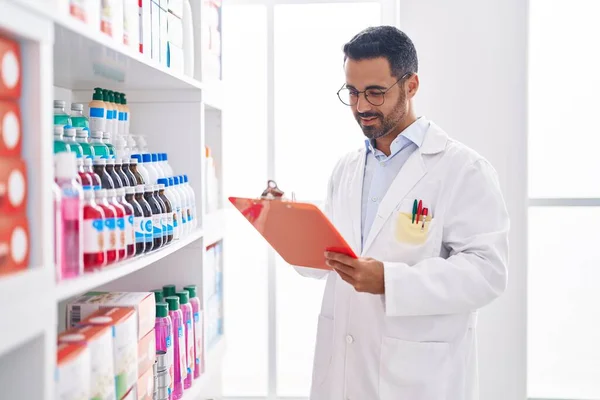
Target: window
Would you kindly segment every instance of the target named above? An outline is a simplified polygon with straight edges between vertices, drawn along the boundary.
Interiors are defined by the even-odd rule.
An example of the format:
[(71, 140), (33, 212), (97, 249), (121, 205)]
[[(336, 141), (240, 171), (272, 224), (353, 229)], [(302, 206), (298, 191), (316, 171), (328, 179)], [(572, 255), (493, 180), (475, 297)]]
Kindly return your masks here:
[[(267, 178), (274, 178), (286, 193), (294, 191), (298, 199), (317, 202), (324, 201), (329, 174), (340, 157), (363, 144), (363, 136), (348, 107), (340, 103), (336, 94), (344, 82), (342, 45), (363, 28), (381, 24), (384, 15), (391, 16), (389, 0), (310, 1), (296, 0), (229, 0), (224, 4), (223, 21), (224, 30), (224, 77), (226, 84), (227, 109), (224, 113), (224, 141), (228, 160), (229, 170), (224, 171), (225, 195), (242, 195), (255, 196), (265, 187)], [(228, 247), (237, 249), (225, 258), (224, 283), (226, 332), (228, 349), (224, 366), (224, 395), (231, 397), (306, 398), (309, 394), (316, 327), (325, 282), (301, 277), (279, 257), (270, 257), (264, 241), (238, 218), (228, 221)], [(274, 307), (269, 305), (270, 299), (275, 299)]]
[(600, 139), (590, 118), (594, 118), (600, 105), (600, 98), (596, 95), (600, 89), (600, 52), (596, 45), (600, 32), (600, 3), (596, 1), (576, 0), (530, 0), (529, 85), (529, 189), (528, 336), (528, 394), (530, 398), (592, 399), (600, 397), (600, 319), (598, 313), (600, 294), (597, 287), (600, 276), (600, 254), (595, 250), (600, 240), (600, 184), (598, 178), (600, 159), (597, 155)]

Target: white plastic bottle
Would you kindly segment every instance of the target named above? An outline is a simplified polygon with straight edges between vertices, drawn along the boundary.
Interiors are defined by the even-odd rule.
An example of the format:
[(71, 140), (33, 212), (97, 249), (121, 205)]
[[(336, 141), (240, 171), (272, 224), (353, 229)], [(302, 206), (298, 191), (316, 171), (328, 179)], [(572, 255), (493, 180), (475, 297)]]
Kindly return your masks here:
[(148, 153), (144, 153), (146, 154), (142, 154), (142, 164), (144, 168), (148, 171), (149, 181), (148, 185), (149, 184), (154, 185), (156, 184), (159, 177), (157, 171), (154, 167), (152, 162), (151, 155)]
[(190, 215), (189, 205), (187, 193), (183, 188), (182, 183), (179, 176), (175, 176), (174, 179), (175, 188), (179, 194), (181, 198), (182, 228), (183, 226), (182, 236), (187, 235), (190, 231), (191, 224), (190, 224), (188, 215)]
[(137, 170), (142, 177), (144, 181), (144, 184), (149, 184), (150, 180), (150, 176), (147, 169), (144, 166), (144, 164), (142, 160), (142, 155), (138, 154), (132, 154), (131, 156), (131, 160), (129, 161), (135, 161)]
[(147, 143), (144, 135), (136, 135), (138, 136), (133, 139), (135, 139), (137, 143), (137, 147), (139, 151), (139, 153), (144, 154), (148, 153), (149, 155), (148, 150)]
[(165, 174), (161, 166), (160, 165), (159, 158), (159, 154), (157, 153), (152, 153), (151, 156), (152, 161), (152, 165), (155, 169), (157, 172), (157, 180), (163, 178), (165, 178)]
[(172, 194), (175, 199), (175, 210), (178, 219), (179, 237), (183, 236), (184, 229), (183, 222), (183, 213), (182, 208), (183, 200), (180, 193), (175, 186), (175, 182), (173, 177), (168, 177), (169, 186), (169, 190)]
[(159, 185), (164, 185), (164, 193), (167, 198), (168, 199), (172, 209), (171, 214), (168, 219), (169, 223), (172, 227), (173, 231), (173, 239), (180, 239), (179, 224), (179, 217), (176, 211), (177, 206), (176, 203), (176, 199), (173, 194), (173, 193), (170, 189), (168, 179), (162, 178), (158, 180)]
[(198, 217), (197, 219), (196, 204), (195, 193), (191, 186), (188, 182), (188, 177), (187, 175), (183, 175), (184, 181), (184, 187), (188, 192), (189, 199), (190, 203), (192, 220), (192, 228), (196, 228), (197, 227), (197, 223)]
[(166, 177), (172, 177), (173, 175), (173, 170), (168, 162), (168, 157), (167, 153), (162, 153), (163, 165), (163, 169), (165, 173)]
[(115, 147), (116, 157), (118, 158), (127, 159), (127, 161), (130, 157), (130, 150), (127, 146), (127, 141), (121, 136), (120, 136), (116, 139), (115, 143)]
[(125, 136), (125, 138), (127, 142), (127, 146), (130, 150), (133, 155), (133, 153), (138, 154), (139, 152), (139, 148), (138, 150), (137, 144), (133, 137), (134, 136), (130, 134)]

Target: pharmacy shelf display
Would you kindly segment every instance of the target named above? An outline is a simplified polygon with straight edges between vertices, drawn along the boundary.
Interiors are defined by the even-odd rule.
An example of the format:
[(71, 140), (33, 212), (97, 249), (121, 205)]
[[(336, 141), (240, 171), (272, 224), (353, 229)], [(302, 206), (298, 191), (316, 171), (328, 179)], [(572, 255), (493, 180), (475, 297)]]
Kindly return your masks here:
[[(152, 22), (140, 30), (151, 36), (142, 52), (132, 36), (128, 45), (113, 31), (112, 36), (100, 30), (107, 25), (81, 21), (81, 10), (69, 9), (67, 0), (0, 0), (0, 37), (18, 45), (17, 63), (8, 56), (0, 38), (0, 120), (6, 120), (11, 111), (7, 104), (17, 105), (18, 145), (0, 141), (0, 181), (12, 171), (19, 169), (26, 192), (25, 203), (9, 213), (13, 241), (9, 241), (10, 264), (0, 257), (0, 299), (7, 305), (0, 323), (0, 380), (7, 398), (53, 400), (61, 372), (57, 374), (57, 350), (66, 351), (67, 359), (85, 351), (76, 347), (64, 350), (56, 345), (58, 336), (66, 327), (66, 306), (76, 298), (90, 291), (117, 292), (146, 292), (170, 283), (177, 286), (196, 285), (205, 321), (202, 334), (207, 337), (204, 350), (205, 373), (183, 395), (184, 400), (219, 398), (220, 367), (226, 341), (223, 334), (222, 279), (223, 250), (226, 246), (220, 168), (223, 157), (221, 134), (223, 95), (219, 77), (203, 75), (205, 62), (199, 40), (194, 44), (196, 67), (186, 74), (179, 58), (177, 38), (156, 36), (160, 43), (168, 43), (173, 58), (167, 61), (162, 52), (155, 58), (152, 54)], [(90, 143), (95, 139), (115, 154), (115, 168), (124, 188), (100, 188), (122, 206), (124, 225), (129, 214), (135, 222), (135, 209), (127, 215), (127, 187), (121, 173), (129, 179), (127, 162), (139, 154), (138, 172), (145, 170), (150, 185), (159, 184), (158, 178), (164, 179), (164, 196), (174, 205), (186, 197), (178, 189), (194, 192), (195, 221), (193, 229), (161, 246), (140, 254), (129, 253), (128, 241), (124, 241), (126, 259), (68, 278), (56, 268), (56, 219), (53, 185), (56, 177), (70, 168), (55, 169), (54, 149), (55, 144), (54, 114), (50, 106), (54, 100), (64, 101), (65, 113), (71, 115), (74, 129), (63, 127), (60, 140), (70, 147), (67, 153), (91, 151), (84, 146), (74, 144), (85, 136)], [(99, 91), (105, 90), (115, 115), (114, 126), (108, 137), (97, 137), (92, 126), (78, 129), (75, 114), (94, 118), (90, 105)], [(198, 7), (219, 2), (203, 1), (192, 5), (194, 37), (201, 38), (205, 31)], [(7, 92), (13, 78), (6, 81), (6, 67), (18, 67), (19, 97)], [(158, 15), (176, 27), (182, 11), (163, 9), (158, 5)], [(94, 170), (95, 158), (89, 157), (82, 167), (84, 174), (77, 173), (84, 191), (87, 168)], [(18, 160), (7, 163), (3, 148), (8, 143)], [(139, 14), (139, 10), (123, 8), (123, 19)], [(127, 233), (136, 244), (135, 225)], [(140, 383), (150, 372), (138, 371)], [(97, 1), (83, 1), (76, 4), (94, 5)], [(145, 7), (154, 7), (153, 2), (143, 0)], [(173, 206), (171, 213), (182, 218), (183, 210), (178, 215)], [(127, 125), (118, 117), (127, 114)], [(0, 231), (8, 225), (0, 219)], [(24, 169), (14, 166), (23, 161)], [(0, 242), (7, 241), (0, 232)]]

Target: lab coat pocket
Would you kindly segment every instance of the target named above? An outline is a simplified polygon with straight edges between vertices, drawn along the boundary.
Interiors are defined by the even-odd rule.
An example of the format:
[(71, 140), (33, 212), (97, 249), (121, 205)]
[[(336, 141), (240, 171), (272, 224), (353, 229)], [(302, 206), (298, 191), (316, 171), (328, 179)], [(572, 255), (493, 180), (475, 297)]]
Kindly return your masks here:
[[(320, 315), (319, 318), (317, 332), (317, 336), (314, 359), (312, 382), (312, 390), (313, 392), (321, 386), (328, 376), (329, 368), (331, 363), (333, 348), (334, 320), (330, 318)], [(311, 396), (311, 399), (318, 397), (316, 396)]]
[(398, 212), (395, 218), (393, 227), (394, 231), (394, 235), (397, 242), (418, 245), (424, 244), (427, 240), (431, 224), (433, 223), (432, 217), (427, 217), (423, 225), (423, 221), (419, 221), (419, 223), (413, 223), (411, 213)]
[(449, 353), (449, 344), (441, 342), (412, 342), (388, 337), (384, 337), (382, 342), (380, 362), (380, 400), (395, 400), (399, 399), (422, 400), (437, 400), (446, 399), (445, 394), (447, 382), (447, 368)]

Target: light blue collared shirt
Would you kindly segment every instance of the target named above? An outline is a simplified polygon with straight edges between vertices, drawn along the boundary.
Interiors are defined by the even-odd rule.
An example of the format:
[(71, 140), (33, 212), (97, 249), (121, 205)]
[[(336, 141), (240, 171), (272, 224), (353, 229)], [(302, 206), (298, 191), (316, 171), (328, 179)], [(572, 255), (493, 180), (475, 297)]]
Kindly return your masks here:
[(392, 183), (411, 154), (422, 145), (426, 133), (431, 123), (426, 118), (421, 117), (399, 134), (391, 145), (389, 157), (374, 147), (375, 142), (371, 140), (365, 140), (367, 150), (362, 193), (362, 228), (361, 233), (362, 247), (367, 238), (378, 210), (379, 205)]

